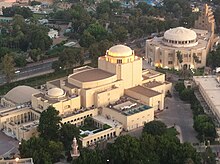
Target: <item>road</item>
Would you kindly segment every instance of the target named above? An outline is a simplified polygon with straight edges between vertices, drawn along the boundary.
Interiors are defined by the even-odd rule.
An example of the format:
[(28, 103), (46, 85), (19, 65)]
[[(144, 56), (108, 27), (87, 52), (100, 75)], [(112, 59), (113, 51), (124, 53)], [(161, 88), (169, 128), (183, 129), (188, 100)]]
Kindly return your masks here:
[[(52, 63), (57, 60), (59, 59), (57, 58), (52, 58), (54, 59), (44, 60), (46, 61), (30, 64), (29, 65), (25, 67), (20, 69), (16, 69), (16, 71), (21, 71), (17, 73), (15, 75), (14, 81), (19, 80), (27, 78), (27, 77), (36, 75), (42, 73), (46, 73), (50, 71), (52, 71)], [(6, 84), (5, 76), (1, 74), (0, 77), (0, 85), (4, 84), (5, 82)]]

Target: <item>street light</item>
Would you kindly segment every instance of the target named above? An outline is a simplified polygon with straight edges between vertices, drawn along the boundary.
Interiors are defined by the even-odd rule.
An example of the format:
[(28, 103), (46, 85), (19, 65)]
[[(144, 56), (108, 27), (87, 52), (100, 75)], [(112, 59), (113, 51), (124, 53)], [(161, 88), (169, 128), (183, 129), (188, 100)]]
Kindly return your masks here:
[(16, 159), (15, 157), (16, 164), (17, 164), (19, 160), (18, 156)]
[(107, 164), (109, 164), (110, 159), (109, 161), (109, 159), (105, 160), (107, 161)]

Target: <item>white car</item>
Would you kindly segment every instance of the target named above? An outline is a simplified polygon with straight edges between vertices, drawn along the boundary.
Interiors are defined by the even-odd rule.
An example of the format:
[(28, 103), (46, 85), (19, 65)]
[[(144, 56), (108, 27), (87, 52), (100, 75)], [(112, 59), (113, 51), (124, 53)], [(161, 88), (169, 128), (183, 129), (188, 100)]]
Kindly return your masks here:
[(16, 73), (14, 74), (17, 74), (21, 72), (18, 70), (14, 72)]

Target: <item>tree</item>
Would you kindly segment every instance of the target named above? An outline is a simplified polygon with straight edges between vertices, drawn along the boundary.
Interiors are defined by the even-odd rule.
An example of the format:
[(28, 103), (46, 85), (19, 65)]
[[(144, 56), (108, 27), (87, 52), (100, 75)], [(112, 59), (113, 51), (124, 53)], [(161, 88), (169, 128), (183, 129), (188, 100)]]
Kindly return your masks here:
[(71, 164), (103, 164), (107, 161), (103, 159), (103, 156), (101, 152), (100, 151), (95, 149), (96, 150), (86, 149), (82, 149), (79, 157), (71, 162), (73, 163)]
[(39, 123), (38, 130), (40, 133), (40, 137), (41, 137), (47, 140), (58, 140), (59, 136), (59, 130), (61, 122), (61, 117), (59, 115), (59, 111), (57, 111), (54, 107), (50, 106), (47, 109), (42, 112), (40, 118)]
[(152, 121), (150, 122), (145, 124), (143, 129), (143, 133), (144, 132), (148, 134), (155, 135), (161, 135), (165, 134), (166, 130), (166, 126), (163, 122), (159, 121)]
[(78, 138), (80, 132), (79, 131), (79, 127), (78, 129), (75, 125), (71, 124), (63, 124), (60, 130), (60, 141), (63, 143), (65, 150), (69, 151), (71, 148), (72, 141), (74, 137)]
[(61, 142), (49, 141), (46, 140), (40, 137), (33, 137), (26, 141), (24, 140), (23, 139), (19, 147), (20, 154), (22, 158), (27, 158), (32, 157), (34, 161), (35, 164), (51, 164), (56, 162), (60, 160), (58, 159), (62, 156), (63, 146)]
[(84, 63), (84, 59), (83, 54), (84, 56), (84, 50), (81, 48), (65, 48), (59, 58), (59, 63), (56, 63), (60, 66), (64, 68), (62, 69), (67, 69), (72, 68), (78, 64), (81, 65), (85, 64)]
[(139, 141), (135, 138), (128, 135), (124, 135), (126, 136), (121, 136), (116, 139), (114, 144), (110, 144), (108, 148), (109, 158), (110, 160), (111, 158), (114, 162), (112, 163), (135, 163), (139, 158), (139, 153), (140, 145)]
[(25, 19), (29, 18), (33, 16), (33, 12), (27, 7), (11, 6), (13, 7), (7, 7), (2, 9), (3, 15), (3, 16), (8, 17), (12, 17), (16, 14), (23, 16)]
[(207, 147), (205, 152), (203, 153), (202, 157), (203, 163), (210, 164), (216, 164), (215, 155), (216, 154), (212, 153), (212, 151), (210, 147)]
[(197, 116), (196, 115), (194, 122), (194, 126), (193, 124), (194, 129), (198, 132), (200, 136), (200, 140), (202, 140), (206, 139), (206, 138), (210, 140), (214, 140), (216, 136), (216, 132), (215, 127), (211, 119), (211, 117), (210, 119), (207, 115), (201, 114)]
[(5, 76), (7, 83), (10, 83), (14, 76), (15, 72), (15, 67), (14, 67), (15, 65), (14, 60), (12, 55), (6, 54), (2, 59), (2, 63), (1, 61), (2, 66), (2, 70)]
[(177, 58), (180, 64), (183, 62), (183, 58), (181, 52), (179, 51), (176, 52)]

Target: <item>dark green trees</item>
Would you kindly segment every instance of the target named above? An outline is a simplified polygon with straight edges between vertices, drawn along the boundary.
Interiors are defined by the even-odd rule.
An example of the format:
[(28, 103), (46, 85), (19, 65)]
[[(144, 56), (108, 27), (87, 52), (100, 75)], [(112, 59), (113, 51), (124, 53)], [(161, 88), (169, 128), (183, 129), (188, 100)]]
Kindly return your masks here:
[(58, 130), (59, 130), (61, 122), (61, 117), (57, 115), (60, 113), (54, 108), (55, 107), (49, 106), (48, 109), (42, 112), (41, 115), (39, 122), (38, 131), (40, 132), (40, 136), (45, 139), (48, 140), (58, 140), (59, 136)]

